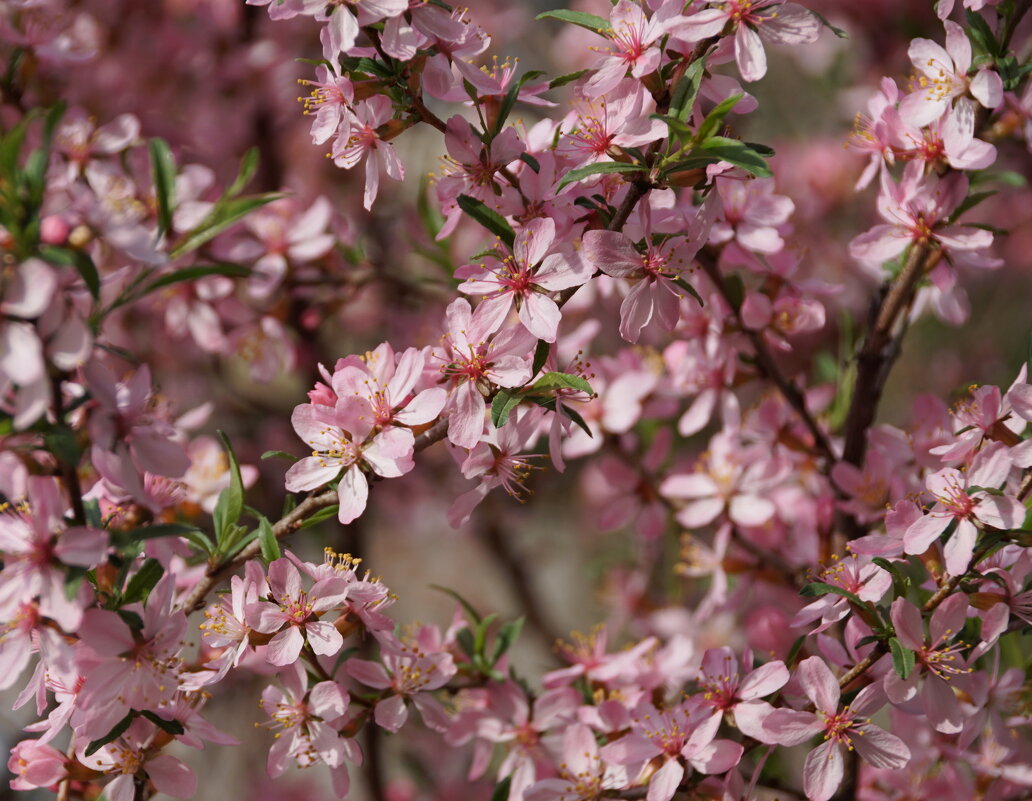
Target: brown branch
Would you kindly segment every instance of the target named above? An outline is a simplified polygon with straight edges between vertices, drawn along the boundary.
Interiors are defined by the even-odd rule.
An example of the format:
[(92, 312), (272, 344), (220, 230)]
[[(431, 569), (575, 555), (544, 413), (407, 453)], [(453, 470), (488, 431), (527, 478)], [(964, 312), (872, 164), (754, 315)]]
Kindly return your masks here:
[(941, 251), (931, 249), (927, 246), (913, 246), (901, 273), (889, 286), (873, 316), (873, 322), (857, 356), (857, 373), (853, 395), (846, 419), (843, 460), (858, 467), (863, 463), (867, 445), (866, 433), (875, 418), (888, 376), (899, 354), (902, 335), (900, 320), (911, 307), (919, 280), (937, 264), (942, 255)]
[(757, 366), (762, 376), (770, 380), (797, 414), (813, 438), (818, 453), (825, 461), (827, 471), (836, 462), (837, 458), (826, 435), (808, 409), (803, 395), (796, 385), (787, 379), (780, 370), (760, 332), (746, 328), (739, 310), (731, 298), (719, 270), (715, 256), (709, 248), (702, 248), (697, 257), (699, 263), (732, 311), (736, 323), (749, 339), (754, 351)]

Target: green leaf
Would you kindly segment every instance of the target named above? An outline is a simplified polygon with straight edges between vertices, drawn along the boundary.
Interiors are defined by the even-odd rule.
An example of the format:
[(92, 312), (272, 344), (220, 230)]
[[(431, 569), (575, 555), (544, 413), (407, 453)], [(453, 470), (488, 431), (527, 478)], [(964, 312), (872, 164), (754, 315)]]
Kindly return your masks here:
[(489, 231), (499, 237), (508, 247), (512, 248), (515, 238), (515, 232), (507, 221), (497, 212), (485, 205), (482, 201), (467, 195), (461, 194), (456, 201), (464, 212)]
[(175, 181), (177, 169), (175, 159), (168, 144), (162, 138), (154, 138), (149, 141), (148, 145), (151, 161), (152, 176), (157, 207), (158, 225), (159, 236), (163, 235), (171, 229), (172, 221), (172, 214), (175, 207)]
[(906, 680), (911, 673), (915, 665), (915, 653), (904, 647), (896, 637), (892, 637), (889, 641), (890, 650), (892, 655), (893, 667), (901, 679)]
[(570, 184), (595, 175), (619, 173), (623, 174), (636, 173), (644, 173), (646, 168), (642, 165), (619, 162), (599, 162), (574, 169), (566, 173), (555, 188), (557, 193)]
[(725, 278), (725, 291), (729, 304), (736, 310), (740, 309), (745, 297), (745, 289), (744, 284), (740, 276), (736, 274), (732, 274)]
[(501, 388), (493, 398), (491, 406), (491, 416), (492, 424), (497, 428), (503, 427), (507, 422), (511, 412), (523, 399), (522, 395), (519, 391), (509, 390), (505, 388)]
[(223, 432), (219, 430), (218, 435), (226, 451), (230, 468), (230, 485), (220, 493), (213, 515), (213, 519), (218, 547), (221, 552), (226, 552), (231, 546), (232, 533), (243, 511), (243, 487), (239, 465), (228, 439)]
[(259, 162), (259, 151), (258, 147), (251, 147), (244, 155), (241, 160), (241, 164), (237, 176), (226, 192), (224, 197), (231, 198), (238, 196), (252, 179), (257, 169)]
[(759, 177), (771, 177), (773, 173), (763, 156), (743, 142), (737, 140), (719, 136), (711, 136), (699, 146), (698, 150), (739, 167)]
[(525, 619), (523, 616), (515, 620), (510, 621), (502, 625), (498, 633), (495, 643), (494, 651), (491, 660), (491, 666), (495, 665), (498, 661), (513, 645), (521, 632)]
[(479, 624), (482, 618), (472, 605), (463, 597), (457, 592), (441, 585), (431, 584), (430, 588), (445, 594), (457, 601), (474, 623)]
[(893, 593), (895, 597), (905, 597), (910, 580), (900, 569), (897, 565), (881, 557), (873, 557), (872, 562), (888, 572), (891, 575), (893, 584)]
[(300, 457), (290, 454), (280, 450), (270, 450), (263, 453), (260, 458), (262, 460), (273, 458), (283, 458), (295, 463), (300, 460)]
[(1003, 55), (995, 36), (984, 17), (968, 9), (965, 11), (967, 23), (966, 32), (976, 50), (994, 57)]
[(690, 118), (706, 67), (705, 59), (700, 58), (690, 65), (676, 85), (672, 94), (670, 106), (670, 115), (683, 122)]
[(99, 298), (101, 282), (97, 268), (89, 255), (83, 251), (66, 248), (62, 248), (51, 246), (41, 246), (40, 251), (41, 256), (47, 261), (55, 265), (75, 267), (86, 285), (91, 295), (95, 300)]
[(822, 582), (814, 582), (805, 586), (800, 592), (801, 595), (808, 597), (820, 597), (830, 593), (839, 595), (849, 600), (859, 606), (863, 606), (864, 602), (855, 594), (839, 587)]
[(144, 540), (165, 537), (182, 537), (190, 539), (190, 534), (203, 533), (201, 529), (192, 525), (177, 523), (160, 523), (141, 527), (126, 531), (112, 532), (112, 539), (117, 547), (124, 547)]
[(123, 595), (123, 602), (127, 604), (139, 601), (143, 601), (164, 574), (164, 570), (160, 562), (153, 558), (148, 558), (130, 580)]
[(62, 463), (71, 468), (75, 468), (78, 464), (81, 456), (81, 450), (75, 432), (66, 425), (60, 423), (53, 426), (44, 436), (44, 443), (47, 450), (55, 456)]
[(696, 289), (682, 277), (678, 276), (672, 280), (677, 286), (684, 290), (696, 300), (700, 306), (700, 307), (705, 305), (703, 299)]
[(169, 734), (176, 736), (184, 734), (185, 730), (183, 724), (177, 720), (166, 720), (150, 710), (143, 710), (138, 713), (149, 720), (161, 729)]
[(568, 388), (582, 391), (593, 397), (594, 392), (588, 381), (580, 376), (559, 372), (550, 372), (545, 374), (531, 386), (531, 390), (552, 390)]
[(496, 787), (493, 792), (490, 801), (505, 801), (509, 798), (512, 775), (505, 777)]
[(456, 640), (466, 655), (473, 659), (476, 655), (474, 636), (470, 628), (465, 627), (456, 632)]
[(539, 20), (549, 18), (577, 25), (598, 34), (603, 35), (611, 33), (612, 29), (608, 20), (592, 14), (564, 9), (557, 9), (538, 14), (534, 19)]
[(519, 91), (527, 82), (546, 74), (540, 70), (530, 70), (523, 75), (510, 87), (499, 108), (499, 111), (495, 123), (493, 136), (497, 136), (501, 131), (518, 98)]
[(957, 220), (963, 214), (976, 206), (993, 195), (997, 194), (997, 190), (989, 190), (981, 192), (975, 192), (968, 195), (956, 209), (950, 217), (951, 222)]
[(339, 504), (334, 504), (317, 511), (300, 524), (299, 529), (311, 527), (320, 523), (327, 519), (337, 516), (339, 509)]
[(566, 416), (587, 434), (591, 438), (595, 437), (587, 423), (579, 413), (573, 409), (567, 404), (563, 404), (561, 407), (561, 413)]
[(704, 142), (710, 139), (716, 134), (726, 117), (745, 94), (740, 93), (728, 97), (712, 109), (706, 116), (699, 128), (697, 134), (697, 141)]
[(85, 750), (84, 755), (88, 757), (92, 755), (105, 745), (113, 741), (119, 737), (128, 729), (137, 713), (131, 709), (122, 720), (118, 723), (104, 736), (95, 740), (91, 741)]
[(276, 192), (227, 200), (224, 198), (217, 202), (204, 220), (194, 229), (186, 234), (171, 251), (169, 255), (176, 259), (200, 247), (253, 211), (286, 195)]
[(528, 153), (525, 152), (520, 154), (519, 159), (528, 165), (534, 173), (540, 173), (540, 164), (535, 157)]
[(282, 554), (272, 526), (267, 518), (261, 517), (259, 521), (258, 532), (258, 537), (261, 548), (262, 558), (267, 562), (272, 562), (280, 558)]
[(551, 347), (549, 343), (544, 340), (538, 340), (535, 350), (532, 367), (532, 377), (538, 374), (544, 366), (550, 353)]
[(837, 37), (843, 39), (848, 39), (849, 37), (848, 32), (831, 24), (824, 16), (808, 7), (807, 9), (812, 15), (816, 17), (821, 24), (832, 32)]
[(103, 528), (103, 520), (98, 499), (91, 499), (85, 500), (83, 504), (86, 518), (86, 524), (91, 527), (96, 528)]
[(587, 73), (588, 69), (583, 69), (578, 71), (562, 75), (552, 79), (549, 83), (549, 89), (554, 89), (562, 86), (577, 80)]
[(791, 668), (794, 664), (797, 658), (802, 651), (807, 639), (807, 635), (803, 634), (796, 638), (789, 650), (788, 654), (785, 659), (784, 664)]
[(486, 638), (489, 627), (498, 616), (497, 614), (491, 613), (478, 623), (474, 635), (474, 652), (477, 657), (482, 657), (484, 654), (484, 650), (486, 643)]
[(251, 274), (251, 270), (243, 265), (228, 263), (221, 263), (209, 265), (198, 265), (179, 269), (158, 278), (144, 287), (136, 297), (141, 298), (158, 289), (175, 284), (215, 275), (230, 277), (245, 277)]

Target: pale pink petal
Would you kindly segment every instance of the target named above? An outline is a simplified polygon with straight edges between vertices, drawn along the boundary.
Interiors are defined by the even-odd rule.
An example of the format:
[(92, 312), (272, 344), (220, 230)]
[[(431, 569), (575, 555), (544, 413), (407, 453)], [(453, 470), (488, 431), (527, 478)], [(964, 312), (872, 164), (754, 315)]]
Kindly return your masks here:
[(193, 797), (197, 788), (197, 778), (191, 769), (181, 761), (169, 755), (160, 754), (146, 762), (145, 769), (155, 788), (158, 792), (185, 799)]
[(665, 763), (650, 779), (646, 797), (646, 801), (669, 801), (674, 795), (684, 775), (684, 768), (677, 759), (668, 759)]
[(840, 747), (834, 740), (827, 740), (809, 753), (804, 764), (804, 791), (810, 801), (828, 801), (834, 795), (840, 784), (844, 773), (844, 765)]
[(799, 664), (798, 673), (799, 681), (807, 696), (815, 705), (818, 711), (833, 715), (837, 713), (840, 694), (838, 682), (825, 662), (820, 657), (814, 656), (804, 660)]
[(363, 472), (356, 466), (352, 466), (341, 478), (338, 486), (339, 506), (338, 520), (345, 525), (356, 519), (363, 513), (366, 506), (368, 495), (368, 482)]
[(278, 666), (290, 665), (296, 662), (303, 646), (305, 640), (296, 626), (291, 625), (274, 636), (268, 644), (266, 654), (267, 661), (271, 664)]
[(746, 24), (739, 24), (735, 33), (734, 46), (736, 61), (743, 80), (747, 82), (752, 82), (761, 79), (767, 71), (767, 63), (762, 41), (757, 33)]
[(746, 701), (760, 698), (781, 689), (787, 682), (789, 678), (789, 673), (784, 663), (779, 660), (767, 663), (755, 669), (741, 682), (736, 696)]
[(327, 656), (333, 655), (339, 652), (343, 645), (343, 639), (341, 634), (331, 623), (323, 621), (306, 623), (305, 627), (308, 637), (308, 642), (316, 654)]
[(408, 716), (408, 712), (403, 695), (394, 695), (377, 703), (374, 712), (374, 718), (377, 725), (395, 734), (404, 724)]

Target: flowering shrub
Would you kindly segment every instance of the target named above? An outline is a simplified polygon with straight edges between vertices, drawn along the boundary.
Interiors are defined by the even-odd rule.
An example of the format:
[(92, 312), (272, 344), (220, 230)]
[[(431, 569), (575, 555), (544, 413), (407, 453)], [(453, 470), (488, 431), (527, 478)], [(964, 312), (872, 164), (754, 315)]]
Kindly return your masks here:
[[(1032, 622), (1032, 391), (1025, 363), (1008, 363), (1007, 386), (970, 385), (953, 402), (922, 393), (905, 428), (878, 421), (909, 328), (930, 315), (956, 326), (987, 311), (967, 296), (979, 272), (1017, 270), (1022, 254), (1000, 255), (1001, 223), (1020, 226), (1032, 149), (1029, 0), (940, 0), (927, 31), (879, 66), (910, 81), (871, 83), (849, 146), (868, 163), (847, 176), (877, 221), (828, 223), (817, 188), (791, 194), (811, 166), (764, 143), (761, 83), (776, 50), (807, 51), (848, 35), (813, 10), (781, 0), (627, 0), (543, 11), (534, 21), (563, 37), (572, 71), (552, 77), (494, 57), (488, 25), (505, 8), (460, 9), (432, 0), (233, 0), (166, 4), (193, 42), (180, 63), (134, 52), (139, 40), (175, 54), (178, 34), (140, 10), (65, 0), (8, 0), (0, 3), (5, 59), (0, 110), (0, 667), (0, 686), (31, 719), (8, 759), (12, 788), (109, 801), (212, 795), (186, 749), (241, 746), (215, 715), (230, 691), (250, 693), (267, 752), (268, 776), (318, 765), (337, 798), (360, 792), (379, 799), (474, 798), (515, 801), (625, 799), (1029, 799), (1032, 788), (1027, 626)], [(609, 621), (556, 646), (552, 665), (523, 659), (522, 627), (552, 639), (556, 629), (498, 511), (550, 484), (574, 500), (576, 476), (596, 530), (617, 531), (625, 563), (606, 566)], [(457, 609), (447, 626), (404, 621), (390, 609), (406, 589), (363, 568), (364, 528), (378, 507), (402, 528), (430, 520), (470, 529), (488, 543), (524, 609), (508, 622), (468, 601), (460, 576), (444, 578)], [(291, 70), (301, 87), (318, 167), (288, 166), (271, 131), (288, 120), (261, 82)], [(239, 98), (161, 74), (163, 68), (238, 80)], [(113, 106), (110, 72), (122, 73), (127, 97), (151, 89), (139, 116)], [(442, 172), (416, 187), (421, 151), (442, 157)], [(1029, 335), (997, 325), (992, 349)], [(571, 516), (555, 513), (550, 537), (567, 538)], [(416, 212), (401, 211), (396, 183), (411, 187)], [(159, 99), (181, 128), (153, 114)]]

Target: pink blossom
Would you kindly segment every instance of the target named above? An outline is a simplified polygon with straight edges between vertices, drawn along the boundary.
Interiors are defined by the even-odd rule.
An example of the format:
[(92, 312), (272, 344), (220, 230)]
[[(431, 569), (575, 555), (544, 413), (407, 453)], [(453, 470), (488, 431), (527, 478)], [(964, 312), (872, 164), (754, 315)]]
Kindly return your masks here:
[(12, 775), (11, 788), (15, 790), (29, 790), (42, 787), (49, 788), (57, 784), (67, 775), (66, 760), (65, 756), (54, 748), (34, 740), (23, 740), (12, 748), (7, 764), (7, 769)]
[[(879, 602), (893, 582), (891, 575), (868, 558), (861, 558), (853, 553), (849, 558), (841, 560), (836, 556), (832, 557), (832, 564), (816, 575), (816, 580), (845, 590), (858, 596), (864, 601)], [(795, 626), (804, 626), (816, 620), (821, 622), (811, 633), (822, 632), (850, 613), (849, 601), (844, 597), (833, 593), (827, 593), (802, 609), (796, 614), (790, 625)]]
[(625, 771), (602, 760), (594, 733), (584, 724), (574, 724), (566, 729), (563, 735), (562, 759), (559, 777), (544, 779), (530, 786), (523, 794), (524, 801), (595, 801), (607, 790), (619, 790), (626, 786), (628, 778)]
[(710, 7), (690, 16), (673, 31), (677, 36), (694, 41), (720, 35), (729, 23), (734, 33), (735, 58), (743, 80), (750, 82), (758, 80), (766, 74), (767, 62), (762, 40), (766, 39), (772, 43), (795, 45), (812, 43), (818, 38), (821, 25), (816, 17), (801, 6), (781, 0), (731, 0), (727, 2), (708, 0)]
[(656, 70), (660, 64), (661, 54), (659, 48), (653, 46), (681, 16), (671, 13), (675, 4), (665, 5), (663, 11), (648, 19), (640, 6), (630, 0), (618, 0), (610, 13), (610, 28), (600, 32), (613, 43), (597, 66), (594, 74), (583, 87), (584, 94), (591, 98), (605, 95), (617, 86), (629, 70), (633, 78), (640, 78)]
[(295, 431), (312, 449), (312, 454), (291, 466), (286, 475), (285, 486), (289, 491), (296, 492), (316, 489), (340, 476), (338, 491), (340, 502), (338, 517), (341, 523), (347, 524), (359, 517), (365, 509), (368, 493), (367, 470), (384, 477), (398, 477), (410, 471), (414, 465), (412, 458), (414, 439), (412, 432), (403, 428), (391, 427), (374, 434), (370, 432), (375, 422), (373, 412), (365, 399), (349, 396), (339, 400), (334, 408), (305, 404), (296, 407), (291, 418)]
[(711, 718), (699, 725), (712, 727), (715, 733), (725, 713), (731, 713), (737, 727), (748, 736), (760, 739), (763, 732), (762, 722), (771, 707), (758, 699), (780, 690), (789, 681), (789, 672), (782, 661), (772, 661), (758, 667), (744, 676), (740, 676), (738, 661), (730, 648), (726, 647), (707, 650), (703, 658), (700, 682), (705, 703), (712, 709)]
[(963, 714), (958, 700), (950, 683), (951, 678), (971, 672), (965, 665), (962, 654), (965, 643), (953, 641), (964, 625), (968, 608), (967, 596), (963, 593), (955, 593), (939, 605), (933, 613), (929, 625), (929, 636), (925, 636), (920, 610), (904, 598), (897, 598), (891, 606), (891, 617), (897, 637), (904, 647), (914, 652), (916, 664), (906, 679), (901, 678), (894, 670), (887, 672), (884, 681), (885, 693), (893, 704), (900, 705), (915, 699), (919, 693), (918, 687), (923, 677), (923, 688), (920, 692), (924, 703), (924, 712), (937, 731), (952, 734), (959, 732), (963, 723)]
[[(378, 129), (392, 119), (393, 111), (390, 99), (382, 95), (374, 95), (368, 99), (355, 104), (348, 128), (342, 128), (333, 145), (332, 157), (335, 164), (349, 170), (366, 157), (365, 182), (363, 205), (367, 210), (371, 209), (378, 193), (380, 171), (385, 172), (392, 179), (399, 181), (404, 180), (404, 168), (392, 145), (380, 137)], [(341, 11), (333, 16), (349, 16)]]
[(123, 735), (102, 747), (90, 756), (85, 755), (85, 741), (75, 755), (83, 765), (106, 774), (115, 774), (115, 778), (104, 787), (104, 796), (112, 801), (132, 801), (136, 796), (136, 775), (143, 772), (159, 793), (165, 793), (176, 798), (190, 798), (196, 793), (197, 779), (192, 770), (177, 758), (150, 747), (159, 731), (155, 725), (143, 718), (137, 718)]
[[(942, 116), (954, 99), (969, 93), (985, 108), (994, 109), (1002, 103), (1003, 89), (1002, 80), (998, 74), (988, 69), (979, 69), (973, 79), (968, 77), (972, 61), (971, 43), (962, 27), (947, 19), (944, 23), (946, 34), (946, 48), (929, 39), (917, 38), (911, 42), (908, 54), (918, 74), (915, 91), (903, 98), (899, 106), (900, 117), (912, 125), (923, 126)], [(959, 103), (966, 104), (972, 101), (962, 99)]]
[(340, 577), (331, 577), (315, 583), (308, 591), (303, 590), (300, 573), (288, 558), (276, 559), (270, 566), (268, 578), (271, 602), (261, 601), (247, 605), (245, 614), (247, 623), (257, 631), (266, 634), (275, 634), (268, 644), (267, 658), (271, 664), (279, 666), (290, 665), (296, 661), (306, 641), (317, 655), (332, 656), (343, 647), (343, 638), (333, 624), (319, 619), (319, 615), (338, 607), (343, 603), (348, 591), (348, 584)]
[(1011, 469), (1011, 463), (1006, 447), (1001, 443), (994, 443), (977, 454), (967, 474), (952, 468), (945, 468), (927, 477), (925, 485), (936, 502), (927, 514), (914, 522), (907, 530), (904, 540), (906, 554), (922, 554), (955, 520), (957, 525), (945, 547), (946, 568), (953, 575), (962, 575), (970, 564), (978, 534), (979, 524), (1006, 530), (1020, 526), (1025, 514), (1024, 506), (1014, 498), (1007, 495), (990, 494), (985, 490), (998, 488), (1006, 479)]
[(794, 204), (789, 197), (774, 194), (774, 179), (759, 179), (746, 181), (717, 178), (716, 183), (722, 207), (722, 219), (717, 219), (709, 233), (709, 242), (719, 244), (734, 240), (746, 250), (769, 255), (779, 252), (785, 245), (776, 229), (785, 223), (794, 210)]
[(798, 666), (799, 680), (807, 696), (816, 708), (816, 713), (786, 709), (776, 709), (765, 719), (764, 728), (770, 741), (785, 745), (799, 745), (817, 734), (823, 734), (824, 742), (809, 752), (804, 767), (804, 790), (809, 801), (827, 801), (834, 795), (844, 775), (844, 763), (841, 746), (855, 751), (873, 767), (898, 770), (905, 767), (911, 756), (910, 750), (901, 739), (870, 723), (869, 716), (884, 704), (884, 694), (878, 684), (866, 686), (848, 706), (839, 708), (840, 691), (838, 682), (825, 662), (815, 655), (804, 660)]
[(555, 342), (561, 313), (550, 293), (579, 286), (590, 278), (594, 269), (569, 247), (555, 248), (555, 225), (551, 219), (540, 218), (531, 220), (517, 232), (511, 253), (501, 253), (501, 260), (489, 254), (478, 264), (466, 265), (456, 272), (456, 277), (467, 279), (458, 289), (466, 294), (484, 295), (477, 312), (486, 317), (485, 324), (490, 325), (497, 319), (496, 327), (506, 320), (514, 303), (521, 323), (532, 335), (547, 342)]
[(277, 778), (285, 772), (289, 761), (293, 760), (300, 768), (322, 763), (329, 767), (334, 791), (340, 799), (347, 796), (350, 783), (345, 759), (361, 765), (362, 755), (357, 743), (340, 735), (338, 729), (344, 721), (350, 699), (345, 690), (335, 681), (319, 682), (309, 689), (307, 675), (301, 663), (295, 663), (278, 674), (283, 687), (268, 686), (262, 693), (261, 705), (270, 718), (262, 725), (275, 733), (275, 741), (268, 754), (267, 769), (270, 777)]
[(353, 85), (347, 75), (337, 76), (326, 67), (321, 65), (316, 68), (316, 81), (298, 79), (299, 84), (311, 89), (308, 97), (299, 98), (304, 107), (304, 114), (314, 116), (311, 128), (312, 144), (323, 144), (337, 133), (342, 124), (350, 125), (350, 108), (354, 95)]
[(374, 717), (376, 724), (393, 733), (398, 732), (408, 718), (407, 701), (411, 701), (419, 711), (425, 723), (432, 728), (443, 730), (447, 725), (447, 718), (442, 707), (429, 693), (444, 686), (455, 674), (457, 669), (451, 654), (446, 652), (426, 653), (418, 642), (404, 642), (383, 631), (378, 637), (382, 650), (383, 664), (355, 658), (350, 659), (344, 664), (348, 674), (367, 686), (391, 691), (375, 703)]
[(901, 183), (895, 184), (886, 172), (882, 174), (881, 191), (878, 198), (878, 212), (885, 222), (854, 238), (850, 244), (850, 254), (864, 264), (879, 268), (883, 263), (899, 256), (911, 244), (922, 246), (934, 243), (949, 252), (981, 251), (993, 244), (993, 235), (989, 231), (951, 224), (947, 222), (968, 193), (967, 177), (960, 173), (952, 173), (943, 177), (925, 176), (919, 161), (907, 165)]

